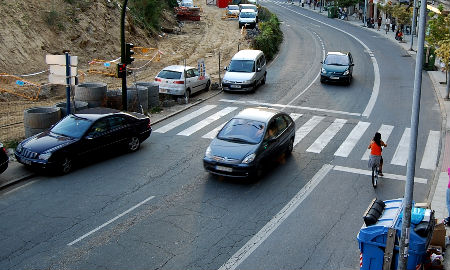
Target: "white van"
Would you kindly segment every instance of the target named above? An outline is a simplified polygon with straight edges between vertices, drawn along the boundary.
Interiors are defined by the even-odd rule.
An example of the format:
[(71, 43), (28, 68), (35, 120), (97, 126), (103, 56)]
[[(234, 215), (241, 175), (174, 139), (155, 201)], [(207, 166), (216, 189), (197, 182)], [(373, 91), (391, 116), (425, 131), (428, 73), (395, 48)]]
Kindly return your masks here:
[(225, 91), (240, 91), (242, 92), (247, 91), (254, 92), (259, 85), (265, 84), (266, 78), (266, 59), (263, 52), (259, 50), (241, 50), (233, 56), (229, 65), (225, 68), (226, 72), (222, 81), (222, 89)]
[(247, 9), (242, 9), (239, 14), (239, 20), (238, 18), (239, 24), (239, 29), (241, 29), (245, 24), (245, 28), (254, 28), (256, 27), (257, 19), (257, 15), (253, 10)]

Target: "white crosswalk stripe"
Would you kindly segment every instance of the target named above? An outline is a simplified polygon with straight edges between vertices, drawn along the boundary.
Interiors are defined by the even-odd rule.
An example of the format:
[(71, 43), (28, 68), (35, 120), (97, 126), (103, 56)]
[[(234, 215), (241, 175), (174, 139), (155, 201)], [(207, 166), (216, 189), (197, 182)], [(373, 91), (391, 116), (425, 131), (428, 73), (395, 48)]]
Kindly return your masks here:
[(212, 109), (216, 107), (218, 105), (207, 105), (191, 113), (172, 122), (154, 131), (155, 132), (160, 133), (164, 133), (171, 130), (176, 127), (177, 127), (190, 120)]
[(326, 117), (318, 116), (314, 116), (309, 120), (302, 126), (296, 131), (295, 135), (294, 146), (298, 144), (303, 138), (307, 136), (309, 132), (313, 130), (315, 126), (316, 126)]
[(294, 121), (295, 121), (304, 114), (291, 113), (289, 114), (290, 116), (293, 120)]
[(424, 154), (422, 158), (422, 162), (421, 163), (420, 168), (434, 170), (436, 166), (438, 156), (439, 146), (440, 132), (438, 131), (434, 131), (430, 130), (429, 134), (425, 148)]
[[(382, 140), (387, 144), (388, 139), (394, 127), (390, 125), (385, 125), (383, 124), (378, 131), (382, 136)], [(367, 149), (362, 158), (362, 160), (369, 160), (370, 152), (372, 150), (368, 149)], [(367, 142), (367, 147), (369, 144), (369, 142)]]
[(348, 156), (362, 136), (368, 127), (369, 127), (370, 123), (360, 121), (353, 129), (346, 139), (343, 143), (334, 154), (335, 156), (348, 157)]
[(405, 166), (407, 162), (409, 150), (410, 134), (410, 128), (406, 128), (397, 147), (391, 162), (391, 164)]
[(215, 121), (228, 114), (237, 109), (237, 107), (227, 107), (212, 115), (190, 127), (178, 133), (177, 135), (188, 136), (205, 127)]
[(213, 139), (218, 133), (226, 123), (224, 123), (220, 125), (209, 132), (202, 136), (202, 138), (211, 139)]
[(310, 147), (306, 150), (307, 152), (320, 153), (331, 140), (339, 131), (344, 125), (347, 121), (348, 120), (342, 119), (335, 119), (335, 121), (322, 133)]

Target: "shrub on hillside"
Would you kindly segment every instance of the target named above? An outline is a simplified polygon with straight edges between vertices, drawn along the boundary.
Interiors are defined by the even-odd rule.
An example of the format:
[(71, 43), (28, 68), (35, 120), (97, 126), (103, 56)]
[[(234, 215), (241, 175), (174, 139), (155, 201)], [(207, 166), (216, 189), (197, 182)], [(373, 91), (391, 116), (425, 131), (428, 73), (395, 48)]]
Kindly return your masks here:
[(159, 30), (161, 14), (164, 9), (171, 9), (177, 5), (177, 0), (167, 0), (163, 1), (159, 0), (134, 0), (129, 2), (130, 9), (133, 19), (137, 24), (150, 32), (155, 32)]
[(272, 60), (278, 51), (281, 43), (283, 39), (283, 34), (280, 28), (280, 23), (276, 15), (272, 14), (269, 20), (264, 22), (259, 22), (260, 34), (252, 41), (252, 46), (254, 49), (258, 49), (263, 51), (265, 55), (268, 60)]

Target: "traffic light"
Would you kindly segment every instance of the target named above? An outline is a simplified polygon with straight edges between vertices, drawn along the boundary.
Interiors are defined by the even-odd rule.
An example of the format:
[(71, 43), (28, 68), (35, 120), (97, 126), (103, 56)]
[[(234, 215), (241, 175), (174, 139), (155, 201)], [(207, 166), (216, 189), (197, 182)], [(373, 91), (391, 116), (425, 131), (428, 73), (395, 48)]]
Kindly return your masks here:
[(117, 78), (122, 78), (126, 77), (126, 64), (122, 63), (118, 63), (117, 68)]
[(134, 52), (132, 49), (134, 48), (134, 45), (131, 43), (126, 43), (126, 53), (125, 51), (126, 56), (125, 63), (127, 64), (131, 64), (134, 60), (135, 59), (131, 56), (135, 53)]

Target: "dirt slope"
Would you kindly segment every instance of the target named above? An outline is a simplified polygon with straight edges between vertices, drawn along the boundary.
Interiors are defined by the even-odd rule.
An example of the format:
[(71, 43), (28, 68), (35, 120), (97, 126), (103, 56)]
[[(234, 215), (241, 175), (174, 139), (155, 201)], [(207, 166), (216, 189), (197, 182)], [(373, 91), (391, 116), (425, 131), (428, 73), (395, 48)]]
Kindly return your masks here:
[[(84, 81), (101, 81), (107, 83), (109, 88), (120, 86), (120, 80), (104, 76), (100, 76), (87, 73), (88, 64), (92, 59), (113, 60), (120, 57), (120, 0), (84, 0), (76, 1), (75, 8), (64, 0), (0, 0), (0, 13), (2, 17), (0, 27), (0, 72), (19, 75), (28, 74), (49, 69), (45, 62), (45, 54), (61, 54), (64, 49), (70, 50), (71, 54), (79, 56), (79, 69), (85, 72)], [(165, 28), (175, 29), (178, 34), (164, 34), (154, 37), (149, 36), (146, 32), (132, 25), (128, 17), (126, 31), (126, 40), (133, 43), (137, 46), (158, 48), (163, 54), (159, 62), (135, 61), (131, 67), (139, 68), (132, 80), (152, 81), (157, 72), (164, 66), (171, 64), (182, 64), (185, 58), (187, 65), (196, 65), (198, 58), (204, 58), (207, 70), (216, 81), (218, 77), (218, 56), (220, 51), (222, 63), (228, 62), (231, 57), (237, 50), (238, 43), (243, 48), (248, 46), (246, 41), (241, 36), (236, 21), (220, 20), (225, 11), (216, 7), (207, 5), (204, 0), (194, 0), (194, 4), (202, 8), (201, 21), (195, 22), (185, 22), (178, 24), (173, 14), (166, 12), (162, 23)], [(42, 84), (47, 83), (48, 72), (40, 75), (27, 77), (31, 81)]]

